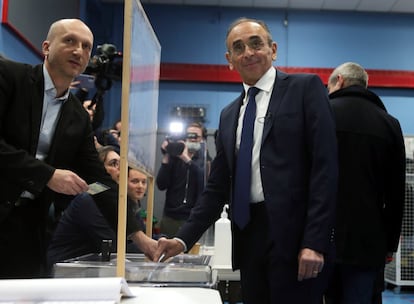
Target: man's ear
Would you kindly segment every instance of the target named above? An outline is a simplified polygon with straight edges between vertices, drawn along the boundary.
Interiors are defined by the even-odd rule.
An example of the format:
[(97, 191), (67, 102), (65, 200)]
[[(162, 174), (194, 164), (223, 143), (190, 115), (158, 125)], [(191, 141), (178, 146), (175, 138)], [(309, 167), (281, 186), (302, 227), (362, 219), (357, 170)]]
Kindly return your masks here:
[(232, 63), (231, 57), (229, 52), (226, 52), (225, 57), (228, 62), (229, 68), (231, 70), (235, 69), (234, 68), (233, 64)]
[(272, 47), (271, 45), (272, 51), (272, 60), (275, 61), (276, 61), (277, 57), (277, 44), (276, 42), (272, 42)]
[(338, 74), (337, 79), (337, 85), (338, 89), (340, 89), (344, 88), (345, 85), (345, 81), (342, 75), (340, 74)]
[(49, 40), (48, 42), (47, 40), (43, 42), (42, 45), (42, 52), (45, 57), (47, 57), (49, 53), (49, 47), (50, 45)]

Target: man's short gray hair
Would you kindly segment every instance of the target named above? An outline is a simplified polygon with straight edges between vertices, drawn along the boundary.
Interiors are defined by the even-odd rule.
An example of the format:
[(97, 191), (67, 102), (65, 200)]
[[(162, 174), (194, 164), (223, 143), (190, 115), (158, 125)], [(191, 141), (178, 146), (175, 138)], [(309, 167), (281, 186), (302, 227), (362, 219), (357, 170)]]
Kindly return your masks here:
[(367, 88), (368, 84), (368, 75), (364, 68), (358, 64), (353, 62), (346, 62), (335, 68), (329, 78), (329, 84), (335, 86), (338, 80), (338, 75), (342, 76), (344, 80), (344, 87), (348, 87), (354, 85), (362, 86)]

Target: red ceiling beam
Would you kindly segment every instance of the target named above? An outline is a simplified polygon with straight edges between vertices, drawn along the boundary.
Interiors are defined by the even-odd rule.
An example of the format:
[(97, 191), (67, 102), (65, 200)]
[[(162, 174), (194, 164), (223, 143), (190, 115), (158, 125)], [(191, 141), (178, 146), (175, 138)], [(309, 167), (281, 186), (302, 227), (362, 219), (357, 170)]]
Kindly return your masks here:
[[(212, 82), (233, 83), (240, 82), (241, 80), (237, 72), (229, 70), (227, 65), (192, 64), (162, 63), (160, 70), (160, 80), (165, 81), (201, 82)], [(384, 70), (373, 70), (367, 69), (369, 76), (369, 85), (372, 87), (397, 88), (414, 88), (414, 71)], [(317, 68), (283, 67), (277, 67), (281, 70), (290, 73), (313, 73), (319, 75), (325, 85), (333, 69), (331, 68)]]

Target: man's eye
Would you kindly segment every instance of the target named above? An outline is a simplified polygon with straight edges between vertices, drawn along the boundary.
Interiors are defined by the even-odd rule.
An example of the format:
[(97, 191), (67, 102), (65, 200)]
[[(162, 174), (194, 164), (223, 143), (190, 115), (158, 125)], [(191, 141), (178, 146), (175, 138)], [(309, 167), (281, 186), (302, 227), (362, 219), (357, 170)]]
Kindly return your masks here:
[(244, 44), (240, 43), (237, 43), (233, 45), (233, 51), (237, 53), (238, 53), (242, 52), (244, 48)]
[(264, 44), (263, 43), (262, 41), (258, 39), (259, 40), (253, 40), (251, 43), (251, 47), (254, 49), (258, 49), (262, 48)]

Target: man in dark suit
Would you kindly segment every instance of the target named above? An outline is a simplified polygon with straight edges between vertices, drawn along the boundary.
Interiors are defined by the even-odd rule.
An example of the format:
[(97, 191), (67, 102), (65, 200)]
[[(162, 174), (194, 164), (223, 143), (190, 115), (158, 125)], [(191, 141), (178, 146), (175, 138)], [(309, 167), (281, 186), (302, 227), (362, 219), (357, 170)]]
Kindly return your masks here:
[[(0, 192), (0, 278), (28, 278), (42, 276), (45, 262), (45, 226), (47, 211), (51, 202), (69, 201), (70, 197), (88, 190), (88, 183), (99, 181), (116, 188), (115, 184), (106, 173), (102, 164), (99, 160), (93, 141), (93, 133), (88, 115), (79, 102), (68, 90), (74, 78), (84, 71), (89, 61), (93, 44), (93, 35), (89, 28), (79, 19), (63, 19), (52, 24), (46, 39), (41, 46), (45, 57), (43, 65), (32, 66), (0, 59), (0, 157), (1, 161)], [(100, 202), (108, 194), (102, 194), (95, 199)], [(109, 191), (108, 195), (116, 198), (116, 191)]]
[[(348, 62), (337, 67), (332, 73), (328, 81), (329, 96), (335, 117), (338, 143), (339, 178), (336, 229), (336, 260), (334, 273), (327, 296), (327, 303), (365, 303), (370, 304), (376, 279), (381, 275), (387, 256), (392, 258), (392, 253), (397, 250), (402, 223), (405, 191), (405, 152), (403, 136), (398, 120), (388, 114), (380, 98), (368, 89), (368, 74), (359, 64)], [(381, 279), (377, 285), (383, 285)]]
[[(235, 21), (228, 30), (226, 41), (227, 51), (226, 56), (230, 69), (236, 69), (243, 80), (244, 92), (221, 112), (217, 142), (217, 155), (212, 163), (210, 177), (201, 198), (175, 239), (160, 239), (156, 258), (163, 254), (167, 258), (191, 247), (218, 216), (225, 202), (230, 202), (232, 223), (233, 247), (233, 268), (241, 271), (243, 303), (287, 303), (291, 304), (320, 303), (328, 268), (329, 254), (332, 249), (332, 229), (334, 222), (337, 176), (336, 142), (333, 119), (325, 86), (316, 75), (289, 75), (273, 68), (272, 61), (276, 59), (277, 47), (266, 25), (262, 21), (243, 18)], [(249, 220), (246, 226), (236, 224), (236, 210), (242, 201), (232, 199), (238, 190), (234, 190), (238, 178), (236, 160), (242, 135), (243, 117), (249, 102), (256, 102), (257, 108), (254, 123), (254, 135), (251, 165), (250, 205), (247, 211)], [(247, 102), (246, 93), (252, 85), (260, 90), (255, 99)]]

